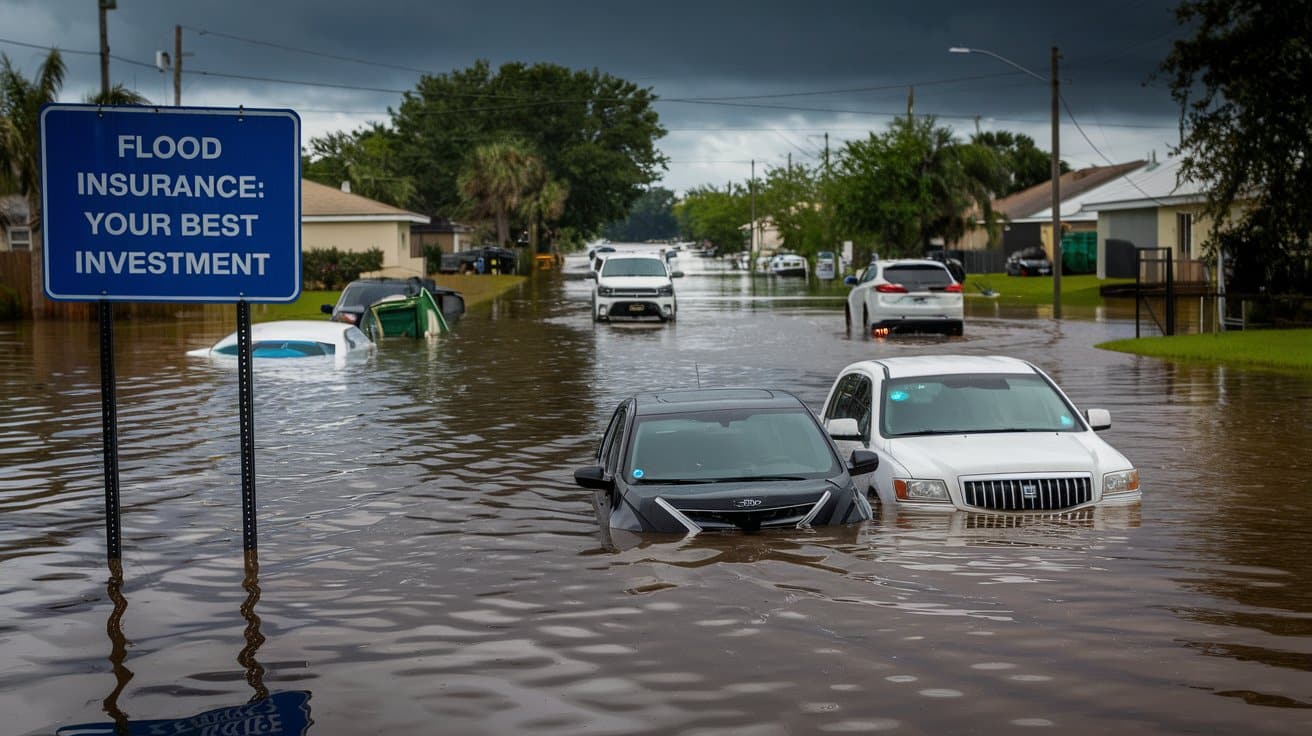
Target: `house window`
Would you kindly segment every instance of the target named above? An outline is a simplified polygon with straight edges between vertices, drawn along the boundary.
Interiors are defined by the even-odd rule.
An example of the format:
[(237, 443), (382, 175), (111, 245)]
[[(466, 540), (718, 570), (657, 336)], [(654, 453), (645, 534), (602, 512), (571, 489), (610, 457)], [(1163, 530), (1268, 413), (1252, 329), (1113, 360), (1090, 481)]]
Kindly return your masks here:
[(29, 228), (25, 227), (11, 227), (7, 229), (7, 237), (9, 245), (9, 249), (15, 251), (31, 251), (31, 232)]
[(1192, 257), (1192, 239), (1193, 215), (1190, 213), (1177, 213), (1177, 258), (1187, 259)]

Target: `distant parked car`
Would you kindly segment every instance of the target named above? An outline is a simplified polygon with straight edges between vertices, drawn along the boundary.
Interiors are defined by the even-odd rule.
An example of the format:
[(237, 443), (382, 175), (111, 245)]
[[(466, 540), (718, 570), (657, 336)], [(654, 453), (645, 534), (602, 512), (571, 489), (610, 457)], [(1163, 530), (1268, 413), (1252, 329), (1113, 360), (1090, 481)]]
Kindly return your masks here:
[(961, 336), (964, 325), (964, 309), (961, 285), (941, 262), (925, 259), (901, 259), (873, 262), (859, 277), (848, 277), (845, 282), (854, 287), (849, 293), (845, 310), (846, 325), (850, 333), (858, 318), (863, 334), (881, 336), (897, 333), (934, 332)]
[(1008, 257), (1005, 263), (1006, 273), (1011, 276), (1051, 276), (1053, 264), (1042, 247), (1036, 246), (1030, 246), (1014, 252)]
[(830, 389), (823, 417), (840, 450), (867, 449), (881, 456), (875, 475), (857, 480), (874, 490), (886, 510), (1052, 512), (1107, 505), (1128, 505), (1142, 500), (1138, 472), (1124, 456), (1094, 433), (1111, 426), (1110, 413), (1102, 409), (1079, 410), (1048, 376), (1029, 362), (1004, 356), (937, 355), (860, 361), (844, 368)]
[[(791, 393), (755, 387), (664, 391), (638, 394), (620, 402), (589, 466), (575, 471), (576, 484), (597, 491), (594, 501), (601, 525), (629, 531), (695, 534), (707, 530), (755, 530), (843, 524), (868, 520), (873, 514), (867, 499), (850, 478), (877, 470), (878, 461), (873, 453), (860, 449), (844, 461), (810, 409)], [(838, 429), (855, 431), (856, 421), (849, 420), (850, 428), (840, 421)]]

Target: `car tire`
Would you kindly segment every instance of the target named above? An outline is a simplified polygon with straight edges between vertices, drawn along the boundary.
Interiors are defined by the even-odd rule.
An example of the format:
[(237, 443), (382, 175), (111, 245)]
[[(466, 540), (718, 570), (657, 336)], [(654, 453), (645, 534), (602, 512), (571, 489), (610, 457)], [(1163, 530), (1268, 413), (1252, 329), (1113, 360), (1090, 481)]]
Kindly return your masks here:
[(871, 332), (871, 326), (867, 307), (863, 305), (862, 316), (862, 332), (867, 336), (869, 336)]
[(852, 318), (850, 304), (845, 304), (845, 330), (848, 335), (850, 335), (852, 328)]

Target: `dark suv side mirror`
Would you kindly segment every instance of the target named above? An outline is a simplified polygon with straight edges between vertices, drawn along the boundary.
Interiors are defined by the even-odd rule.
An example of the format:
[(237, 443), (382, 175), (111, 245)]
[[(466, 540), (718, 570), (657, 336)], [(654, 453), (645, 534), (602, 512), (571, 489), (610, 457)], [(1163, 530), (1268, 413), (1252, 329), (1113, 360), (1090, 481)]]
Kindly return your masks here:
[(328, 304), (322, 304), (320, 308), (321, 313), (332, 315), (334, 305)]
[(849, 462), (849, 474), (853, 476), (867, 474), (875, 471), (879, 466), (879, 458), (876, 453), (868, 450), (857, 449), (852, 452)]
[(614, 482), (606, 477), (604, 468), (600, 466), (589, 466), (591, 467), (580, 468), (575, 471), (574, 476), (576, 484), (582, 487), (587, 488), (606, 491), (612, 491), (614, 487)]
[(850, 275), (844, 278), (843, 283), (848, 286), (853, 286), (857, 285), (858, 281), (857, 277), (853, 275)]

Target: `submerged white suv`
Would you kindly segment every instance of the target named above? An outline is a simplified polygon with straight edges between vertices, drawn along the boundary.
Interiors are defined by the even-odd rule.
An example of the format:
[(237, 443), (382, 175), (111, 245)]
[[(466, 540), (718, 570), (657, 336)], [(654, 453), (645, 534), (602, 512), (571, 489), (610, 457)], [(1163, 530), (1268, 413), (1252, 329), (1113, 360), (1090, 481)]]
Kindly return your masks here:
[(592, 301), (592, 312), (594, 321), (671, 321), (677, 318), (677, 306), (672, 279), (682, 277), (682, 271), (670, 271), (664, 258), (654, 254), (628, 253), (614, 253), (607, 256), (599, 268), (590, 278), (596, 278)]
[(956, 281), (946, 266), (937, 261), (925, 259), (901, 259), (875, 262), (866, 269), (859, 279), (850, 276), (846, 282), (854, 287), (849, 293), (845, 310), (846, 323), (849, 333), (855, 324), (860, 324), (862, 333), (879, 337), (901, 332), (937, 332), (949, 335), (963, 334), (964, 315), (962, 285)]

